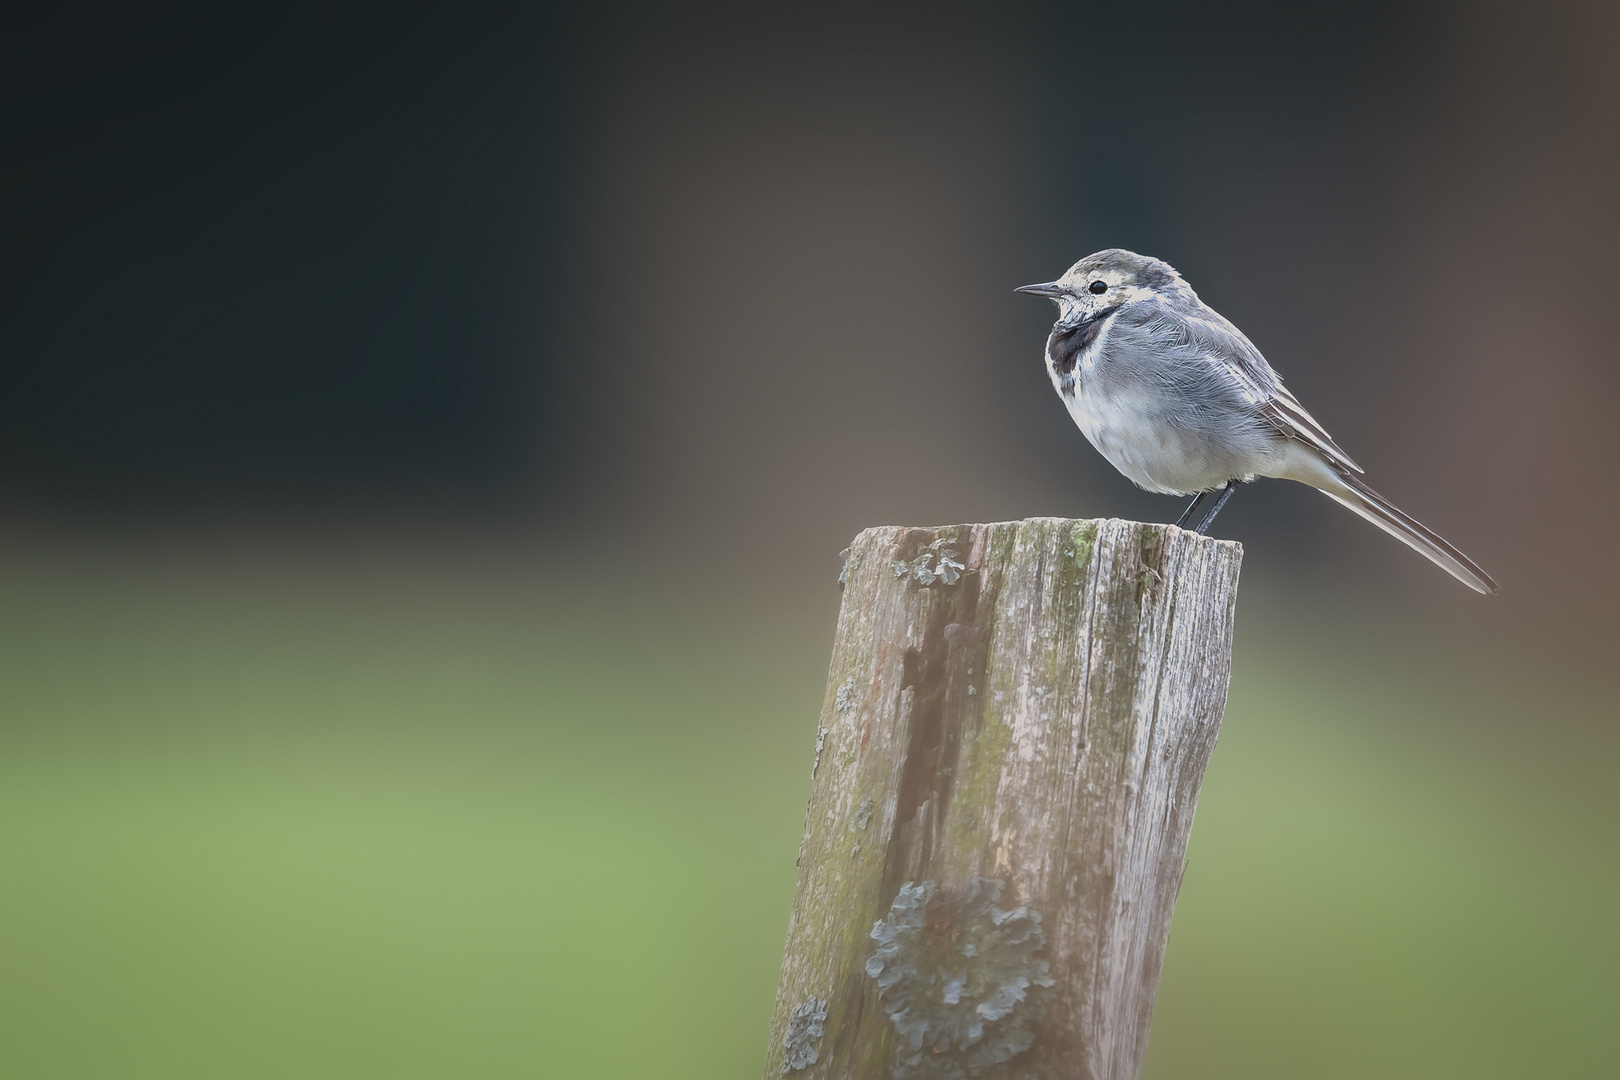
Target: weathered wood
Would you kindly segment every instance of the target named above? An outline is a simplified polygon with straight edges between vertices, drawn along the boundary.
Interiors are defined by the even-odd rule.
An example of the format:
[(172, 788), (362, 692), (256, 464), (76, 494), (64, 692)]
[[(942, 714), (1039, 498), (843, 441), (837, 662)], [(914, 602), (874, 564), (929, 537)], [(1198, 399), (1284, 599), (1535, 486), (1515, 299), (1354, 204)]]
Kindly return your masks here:
[(1226, 701), (1240, 546), (1168, 527), (1115, 520), (1034, 519), (937, 529), (877, 528), (861, 533), (846, 556), (844, 596), (821, 721), (795, 899), (772, 1027), (766, 1076), (1129, 1080), (1139, 1073), (1194, 807)]

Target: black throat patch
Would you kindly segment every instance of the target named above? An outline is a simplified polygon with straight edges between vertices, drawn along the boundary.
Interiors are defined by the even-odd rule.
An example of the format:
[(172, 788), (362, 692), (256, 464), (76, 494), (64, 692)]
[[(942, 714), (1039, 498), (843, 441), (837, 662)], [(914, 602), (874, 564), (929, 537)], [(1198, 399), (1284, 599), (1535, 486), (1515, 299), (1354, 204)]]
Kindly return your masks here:
[(1053, 370), (1058, 376), (1072, 376), (1080, 355), (1094, 342), (1101, 331), (1104, 320), (1118, 311), (1123, 304), (1104, 308), (1073, 327), (1063, 328), (1054, 327), (1047, 345), (1047, 354)]

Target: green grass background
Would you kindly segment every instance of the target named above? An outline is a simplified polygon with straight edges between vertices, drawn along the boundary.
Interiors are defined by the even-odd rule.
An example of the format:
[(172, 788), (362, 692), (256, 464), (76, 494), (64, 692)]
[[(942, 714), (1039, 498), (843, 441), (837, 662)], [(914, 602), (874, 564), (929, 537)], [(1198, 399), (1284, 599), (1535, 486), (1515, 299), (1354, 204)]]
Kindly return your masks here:
[[(191, 568), (137, 576), (36, 570), (4, 580), (0, 620), (0, 1076), (57, 1078), (384, 1077), (758, 1077), (789, 903), (835, 598), (810, 613), (698, 612), (639, 584), (552, 568), (504, 582), (382, 571), (359, 584), (328, 572), (255, 574)], [(1149, 1052), (1148, 1078), (1610, 1076), (1620, 1057), (1614, 710), (1605, 681), (1534, 650), (1465, 658), (1345, 625), (1324, 638), (1260, 599), (1244, 610), (1229, 710), (1199, 808)]]

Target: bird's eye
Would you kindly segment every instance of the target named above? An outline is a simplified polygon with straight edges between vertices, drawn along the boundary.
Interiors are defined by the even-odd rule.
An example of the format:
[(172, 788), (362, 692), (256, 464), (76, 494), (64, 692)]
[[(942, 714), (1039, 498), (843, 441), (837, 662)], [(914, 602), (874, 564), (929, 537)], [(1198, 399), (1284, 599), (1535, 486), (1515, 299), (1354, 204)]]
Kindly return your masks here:
[(1101, 280), (1095, 280), (1088, 286), (1088, 291), (1093, 294), (1101, 294), (1107, 291), (1108, 285)]

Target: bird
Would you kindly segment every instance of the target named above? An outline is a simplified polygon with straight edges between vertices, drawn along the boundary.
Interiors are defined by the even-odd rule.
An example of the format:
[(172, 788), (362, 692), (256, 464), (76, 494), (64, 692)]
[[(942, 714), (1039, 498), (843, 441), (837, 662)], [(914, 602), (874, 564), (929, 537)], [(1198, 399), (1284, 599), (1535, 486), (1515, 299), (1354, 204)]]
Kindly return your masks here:
[(1498, 592), (1497, 582), (1459, 549), (1378, 494), (1361, 479), (1364, 469), (1347, 455), (1286, 387), (1256, 346), (1232, 323), (1204, 303), (1174, 267), (1159, 259), (1114, 247), (1086, 256), (1053, 282), (1018, 287), (1015, 292), (1051, 298), (1059, 312), (1045, 347), (1045, 363), (1053, 385), (1083, 435), (1122, 475), (1149, 492), (1195, 497), (1175, 524), (1183, 528), (1208, 503), (1193, 532), (1205, 533), (1238, 486), (1266, 476), (1310, 485), (1419, 552), (1482, 595)]

